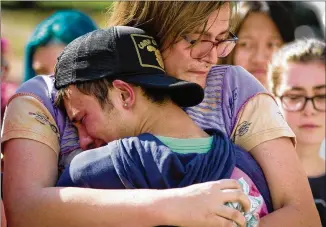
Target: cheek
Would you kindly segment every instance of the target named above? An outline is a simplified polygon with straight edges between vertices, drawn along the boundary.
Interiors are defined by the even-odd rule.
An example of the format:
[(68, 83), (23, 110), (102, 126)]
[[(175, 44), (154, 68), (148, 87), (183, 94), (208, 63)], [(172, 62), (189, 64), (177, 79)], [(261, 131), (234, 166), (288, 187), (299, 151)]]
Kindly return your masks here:
[(85, 127), (86, 128), (89, 135), (94, 138), (98, 138), (101, 136), (102, 132), (103, 131), (105, 126), (105, 122), (102, 121), (98, 116), (94, 115), (90, 116), (89, 114), (84, 120), (83, 123)]
[(249, 52), (244, 50), (240, 48), (236, 48), (235, 51), (233, 58), (233, 61), (234, 65), (237, 65), (241, 66), (245, 68), (247, 68), (249, 60), (249, 54), (250, 56)]
[(167, 50), (162, 53), (164, 64), (164, 65), (166, 72), (172, 76), (179, 78), (182, 77), (179, 75), (188, 70), (188, 66), (191, 62), (192, 59), (190, 57), (189, 50), (180, 48), (181, 47), (176, 46)]
[(326, 113), (324, 112), (320, 112), (318, 118), (318, 120), (323, 128), (325, 128), (326, 123), (325, 119), (326, 121)]
[(300, 117), (300, 113), (298, 112), (290, 112), (284, 111), (284, 115), (285, 119), (290, 127), (291, 127), (294, 131), (300, 122), (299, 121)]

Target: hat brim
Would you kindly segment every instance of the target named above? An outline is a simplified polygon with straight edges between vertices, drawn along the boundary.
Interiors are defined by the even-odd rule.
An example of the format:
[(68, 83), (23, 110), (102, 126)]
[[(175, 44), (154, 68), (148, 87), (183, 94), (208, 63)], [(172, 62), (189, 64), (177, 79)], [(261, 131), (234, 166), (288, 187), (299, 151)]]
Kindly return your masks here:
[(121, 77), (119, 78), (126, 82), (130, 83), (144, 87), (151, 88), (164, 89), (169, 94), (171, 98), (175, 103), (181, 107), (188, 107), (197, 105), (202, 102), (204, 96), (204, 92), (203, 88), (199, 85), (195, 83), (182, 80), (176, 78), (165, 74), (147, 74), (143, 75), (136, 75)]

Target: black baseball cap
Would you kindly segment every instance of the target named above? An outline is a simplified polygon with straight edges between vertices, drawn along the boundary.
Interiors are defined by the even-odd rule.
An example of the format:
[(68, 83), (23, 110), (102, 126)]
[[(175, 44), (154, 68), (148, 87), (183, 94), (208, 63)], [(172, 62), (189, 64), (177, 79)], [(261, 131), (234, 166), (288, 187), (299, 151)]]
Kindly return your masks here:
[(164, 89), (174, 102), (182, 107), (194, 106), (200, 103), (204, 97), (204, 91), (198, 84), (186, 81), (180, 80), (165, 73), (163, 62), (158, 46), (154, 38), (146, 34), (143, 30), (136, 28), (124, 26), (114, 26), (107, 29), (99, 29), (86, 34), (74, 40), (67, 45), (59, 57), (55, 69), (55, 85), (56, 89), (60, 89), (72, 84), (106, 78), (119, 79), (132, 84), (147, 88)]

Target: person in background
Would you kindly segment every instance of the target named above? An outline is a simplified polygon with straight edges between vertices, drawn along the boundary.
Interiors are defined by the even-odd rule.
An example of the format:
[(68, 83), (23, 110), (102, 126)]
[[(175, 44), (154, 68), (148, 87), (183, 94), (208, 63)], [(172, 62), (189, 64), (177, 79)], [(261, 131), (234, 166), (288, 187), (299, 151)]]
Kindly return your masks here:
[(241, 3), (237, 17), (238, 23), (234, 30), (235, 34), (238, 36), (239, 40), (236, 46), (229, 56), (224, 60), (220, 62), (223, 64), (240, 65), (247, 70), (259, 80), (263, 86), (267, 87), (267, 72), (268, 64), (272, 57), (272, 54), (283, 45), (283, 44), (294, 40), (295, 23), (288, 8), (281, 2), (261, 1), (262, 2), (255, 1), (251, 2), (250, 1)]
[(5, 110), (9, 100), (15, 93), (18, 86), (17, 84), (10, 81), (9, 78), (10, 66), (8, 58), (9, 46), (8, 40), (4, 38), (1, 38), (1, 73), (0, 77), (1, 87), (1, 121), (0, 125), (2, 125), (2, 122)]
[(295, 32), (294, 30), (295, 39), (310, 38), (314, 38), (320, 40), (325, 40), (325, 30), (323, 22), (322, 14), (318, 12), (320, 10), (321, 12), (326, 9), (317, 9), (318, 5), (313, 4), (317, 2), (301, 1), (287, 1), (281, 3), (292, 13), (295, 24)]
[(27, 81), (37, 75), (43, 74), (52, 75), (56, 61), (56, 59), (65, 46), (73, 40), (78, 37), (94, 30), (97, 29), (97, 26), (90, 17), (80, 11), (72, 10), (61, 10), (63, 11), (58, 11), (38, 24), (25, 47), (24, 77), (23, 81)]
[[(2, 38), (1, 39), (1, 72), (0, 76), (1, 88), (1, 121), (0, 126), (2, 125), (2, 121), (5, 109), (6, 106), (11, 95), (15, 94), (16, 86), (14, 85), (10, 85), (10, 83), (5, 82), (5, 81), (8, 76), (9, 70), (9, 65), (8, 60), (6, 55), (8, 48), (8, 44), (6, 39)], [(1, 227), (6, 227), (7, 225), (2, 198), (2, 189), (1, 192), (1, 198), (0, 202), (1, 216)], [(3, 161), (3, 156), (1, 152), (1, 184), (2, 186), (2, 181)]]
[(302, 39), (286, 45), (276, 52), (270, 65), (268, 75), (270, 83), (270, 89), (280, 103), (285, 118), (296, 135), (297, 141), (297, 145), (296, 149), (307, 175), (323, 226), (326, 226), (326, 204), (325, 200), (326, 190), (325, 160), (319, 154), (320, 147), (325, 136), (326, 88), (325, 76), (326, 64), (326, 51), (325, 42), (319, 41), (315, 39)]

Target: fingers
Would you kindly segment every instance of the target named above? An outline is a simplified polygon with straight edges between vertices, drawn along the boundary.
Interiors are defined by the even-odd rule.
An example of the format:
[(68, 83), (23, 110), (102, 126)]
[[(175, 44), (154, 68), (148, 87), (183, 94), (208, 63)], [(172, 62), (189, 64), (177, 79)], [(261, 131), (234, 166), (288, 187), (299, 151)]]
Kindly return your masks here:
[(237, 190), (233, 189), (224, 189), (226, 190), (222, 190), (223, 195), (223, 199), (227, 202), (238, 202), (242, 205), (243, 211), (248, 212), (250, 209), (251, 203), (248, 196), (240, 189)]
[[(236, 222), (232, 220), (216, 215), (212, 218), (211, 218), (209, 222), (207, 222), (208, 225), (206, 226), (223, 227), (246, 227), (246, 222)], [(226, 207), (227, 208), (233, 210), (235, 210), (234, 209)], [(239, 211), (240, 215), (242, 214)]]
[[(246, 224), (246, 220), (243, 214), (239, 211), (233, 208), (228, 207), (224, 205), (225, 206), (218, 206), (216, 210), (216, 215), (227, 219), (223, 221), (234, 223), (232, 222), (234, 222), (240, 226), (245, 226)], [(229, 225), (232, 226), (234, 225)], [(229, 226), (228, 224), (227, 226)]]
[(237, 180), (231, 179), (223, 179), (221, 180), (220, 180), (212, 182), (210, 183), (214, 184), (214, 186), (218, 187), (219, 190), (228, 189), (241, 189), (241, 186)]

